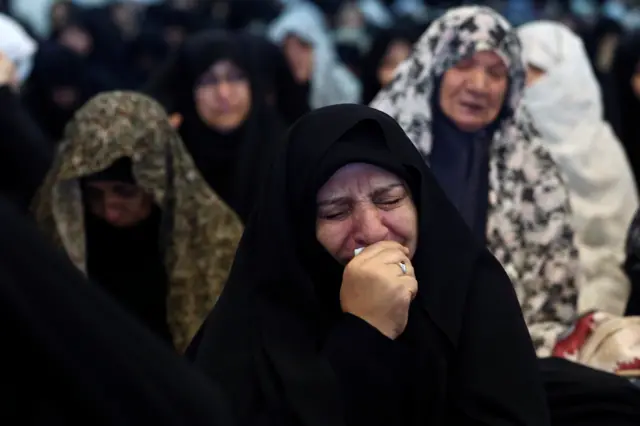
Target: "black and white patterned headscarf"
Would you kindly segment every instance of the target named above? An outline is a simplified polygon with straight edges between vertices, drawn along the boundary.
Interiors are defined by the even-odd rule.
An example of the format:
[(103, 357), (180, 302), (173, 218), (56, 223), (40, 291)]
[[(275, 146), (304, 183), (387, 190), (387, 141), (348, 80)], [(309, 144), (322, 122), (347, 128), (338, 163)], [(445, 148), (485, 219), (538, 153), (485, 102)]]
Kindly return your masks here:
[(432, 118), (431, 102), (434, 89), (439, 78), (460, 60), (480, 51), (492, 51), (500, 56), (508, 68), (510, 84), (504, 107), (504, 112), (500, 117), (502, 122), (494, 136), (494, 144), (520, 138), (533, 128), (522, 121), (529, 120), (524, 113), (519, 119), (520, 130), (516, 124), (515, 114), (518, 110), (525, 84), (525, 70), (521, 55), (521, 46), (517, 34), (505, 18), (490, 8), (482, 6), (466, 6), (452, 9), (431, 24), (428, 29), (414, 46), (411, 56), (398, 67), (393, 81), (376, 96), (370, 106), (385, 112), (396, 119), (424, 157), (428, 159), (432, 146), (431, 122)]

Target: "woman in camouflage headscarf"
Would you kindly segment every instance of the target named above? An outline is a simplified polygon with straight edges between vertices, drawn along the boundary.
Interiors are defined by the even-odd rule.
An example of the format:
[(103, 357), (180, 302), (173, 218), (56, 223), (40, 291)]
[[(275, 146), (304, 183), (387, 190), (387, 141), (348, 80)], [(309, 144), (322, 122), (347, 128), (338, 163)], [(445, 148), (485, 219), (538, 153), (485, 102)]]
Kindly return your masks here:
[[(103, 273), (110, 276), (112, 288), (106, 287), (117, 298), (131, 296), (134, 287), (138, 289), (137, 308), (145, 310), (151, 302), (146, 298), (166, 281), (161, 303), (166, 320), (165, 327), (176, 349), (183, 351), (218, 297), (226, 280), (242, 230), (242, 225), (233, 211), (211, 191), (199, 173), (162, 107), (150, 98), (134, 92), (111, 92), (96, 96), (78, 111), (68, 126), (53, 165), (35, 201), (34, 209), (38, 223), (55, 242), (63, 247), (76, 267), (105, 287), (99, 277), (93, 278), (92, 263), (100, 263), (95, 254), (89, 224), (99, 222), (105, 242), (95, 248), (101, 257), (117, 257), (119, 261), (102, 265)], [(114, 235), (138, 232), (140, 222), (150, 222), (155, 215), (156, 223), (151, 233), (154, 247), (145, 247), (142, 253), (134, 247), (139, 241), (130, 237), (114, 247)], [(162, 273), (151, 278), (145, 270), (154, 256), (159, 262)], [(141, 291), (139, 281), (153, 281)], [(118, 279), (112, 271), (119, 268), (123, 271)], [(124, 305), (137, 305), (120, 299)], [(142, 207), (132, 208), (136, 202)]]

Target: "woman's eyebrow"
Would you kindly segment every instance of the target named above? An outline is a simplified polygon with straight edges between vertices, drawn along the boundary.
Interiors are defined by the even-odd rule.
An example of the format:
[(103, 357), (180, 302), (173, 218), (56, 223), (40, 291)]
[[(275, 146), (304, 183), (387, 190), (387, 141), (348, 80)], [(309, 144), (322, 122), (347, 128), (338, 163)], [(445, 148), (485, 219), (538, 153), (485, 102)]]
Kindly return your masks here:
[[(347, 204), (352, 199), (348, 196), (338, 196), (322, 200), (320, 200), (316, 203), (318, 207), (330, 205), (341, 204)], [(370, 194), (370, 196), (379, 196), (397, 187), (405, 187), (402, 183), (398, 182), (396, 183), (388, 184), (377, 188), (373, 190)]]
[(403, 183), (397, 182), (395, 183), (389, 184), (382, 187), (377, 188), (372, 191), (371, 196), (378, 196), (386, 193), (398, 187), (404, 187)]
[(351, 197), (345, 196), (338, 196), (340, 197), (335, 197), (323, 200), (318, 201), (317, 204), (319, 206), (323, 206), (339, 204), (345, 204), (349, 202), (350, 198)]

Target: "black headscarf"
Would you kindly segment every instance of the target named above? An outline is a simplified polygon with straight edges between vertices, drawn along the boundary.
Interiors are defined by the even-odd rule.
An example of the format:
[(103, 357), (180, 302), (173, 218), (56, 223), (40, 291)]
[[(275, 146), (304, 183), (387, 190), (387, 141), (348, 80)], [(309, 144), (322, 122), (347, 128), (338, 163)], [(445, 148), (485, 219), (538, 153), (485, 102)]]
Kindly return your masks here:
[(605, 47), (604, 42), (607, 37), (612, 37), (623, 38), (625, 34), (624, 28), (620, 23), (615, 20), (602, 15), (594, 25), (585, 25), (577, 31), (581, 38), (582, 38), (594, 72), (599, 83), (602, 89), (602, 93), (604, 112), (604, 117), (618, 135), (621, 131), (621, 114), (619, 97), (617, 92), (619, 88), (616, 82), (615, 77), (610, 68), (606, 68), (606, 64), (599, 64), (601, 54), (601, 50)]
[[(541, 385), (536, 372), (535, 356), (513, 287), (497, 261), (475, 240), (404, 132), (390, 116), (365, 106), (346, 104), (317, 109), (303, 117), (291, 128), (285, 143), (278, 151), (255, 208), (255, 212), (245, 230), (228, 283), (222, 295), (188, 353), (195, 363), (227, 391), (241, 424), (255, 424), (255, 416), (265, 415), (279, 425), (331, 425), (352, 424), (344, 418), (359, 418), (348, 404), (343, 410), (338, 381), (321, 349), (326, 335), (343, 316), (337, 309), (343, 268), (321, 247), (315, 236), (317, 190), (342, 166), (359, 161), (387, 169), (406, 180), (419, 214), (418, 246), (412, 261), (419, 284), (419, 294), (411, 306), (407, 328), (397, 341), (412, 351), (415, 363), (406, 405), (394, 415), (393, 424), (412, 425), (479, 424), (547, 425), (548, 421)], [(370, 403), (366, 416), (376, 424), (382, 420), (375, 415), (378, 404)]]
[(227, 407), (218, 390), (128, 315), (98, 287), (91, 285), (63, 254), (45, 242), (40, 232), (5, 199), (0, 199), (0, 318), (6, 326), (3, 334), (4, 354), (1, 386), (6, 396), (0, 418), (1, 424), (50, 425), (89, 424), (99, 426), (181, 425), (204, 426), (233, 424), (227, 415)]
[(612, 73), (617, 86), (617, 94), (619, 101), (621, 116), (620, 130), (618, 135), (625, 149), (637, 182), (640, 181), (640, 139), (640, 128), (638, 125), (638, 119), (640, 112), (640, 99), (634, 92), (631, 83), (632, 76), (640, 69), (640, 32), (629, 35), (619, 44), (615, 55)]
[[(58, 142), (63, 136), (65, 126), (72, 117), (76, 110), (92, 97), (99, 92), (112, 89), (115, 83), (75, 52), (54, 42), (41, 44), (35, 58), (33, 70), (25, 87), (23, 96), (27, 108), (48, 138), (54, 143)], [(61, 105), (54, 100), (54, 91), (62, 88), (74, 89), (76, 97), (71, 104)]]
[(308, 101), (309, 97), (309, 83), (300, 84), (295, 81), (293, 74), (282, 50), (275, 44), (262, 36), (246, 33), (239, 33), (237, 37), (251, 60), (252, 74), (256, 74), (264, 81), (263, 86), (267, 92), (267, 97), (272, 101), (271, 105), (275, 106), (283, 119), (290, 125), (310, 110)]
[(412, 46), (422, 33), (421, 28), (414, 23), (407, 21), (399, 25), (390, 29), (380, 31), (376, 36), (368, 53), (363, 62), (361, 79), (362, 83), (362, 99), (361, 103), (366, 104), (370, 103), (381, 89), (381, 85), (378, 76), (378, 71), (391, 43), (398, 41), (404, 42)]
[[(274, 144), (285, 133), (281, 120), (273, 108), (268, 106), (262, 80), (256, 74), (247, 51), (239, 40), (227, 33), (214, 31), (200, 34), (188, 40), (169, 61), (164, 69), (150, 84), (146, 91), (160, 101), (168, 111), (180, 113), (183, 118), (180, 133), (197, 166), (212, 189), (219, 195), (236, 211), (243, 221), (247, 220), (255, 199), (256, 188), (260, 185), (261, 177)], [(221, 60), (230, 60), (247, 74), (251, 89), (251, 111), (239, 128), (228, 133), (221, 133), (206, 125), (199, 116), (195, 107), (194, 92), (198, 80), (211, 66)]]

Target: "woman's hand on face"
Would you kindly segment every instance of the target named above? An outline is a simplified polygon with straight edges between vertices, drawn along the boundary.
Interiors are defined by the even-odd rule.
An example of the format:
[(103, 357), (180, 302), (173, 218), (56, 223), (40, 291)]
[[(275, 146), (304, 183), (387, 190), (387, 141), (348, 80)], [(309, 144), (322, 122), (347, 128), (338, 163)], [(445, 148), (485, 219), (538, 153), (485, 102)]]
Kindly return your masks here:
[[(417, 292), (417, 283), (414, 271), (409, 259), (409, 250), (397, 242), (389, 241), (384, 241), (369, 246), (351, 260), (345, 268), (340, 294), (340, 298), (342, 310), (366, 321), (390, 339), (395, 339), (403, 332), (407, 324), (409, 307)], [(406, 275), (399, 265), (402, 261), (406, 266)]]

